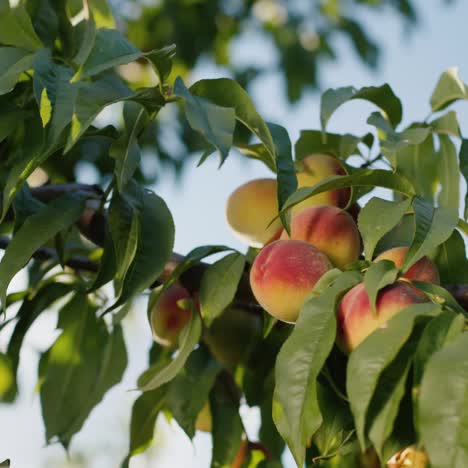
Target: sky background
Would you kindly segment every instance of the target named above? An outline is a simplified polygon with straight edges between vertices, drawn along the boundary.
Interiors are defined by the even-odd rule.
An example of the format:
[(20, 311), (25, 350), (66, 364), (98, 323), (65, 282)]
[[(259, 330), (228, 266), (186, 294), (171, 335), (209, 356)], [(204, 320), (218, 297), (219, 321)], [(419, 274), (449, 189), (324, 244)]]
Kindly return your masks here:
[[(135, 312), (125, 319), (124, 327), (129, 357), (129, 365), (122, 383), (110, 391), (101, 405), (93, 412), (81, 431), (72, 441), (71, 461), (67, 462), (64, 452), (59, 445), (45, 447), (43, 426), (38, 396), (35, 391), (38, 355), (56, 339), (55, 322), (53, 315), (44, 313), (27, 336), (22, 352), (20, 370), (20, 396), (16, 405), (1, 405), (0, 446), (0, 459), (11, 458), (13, 468), (72, 467), (109, 468), (117, 467), (128, 449), (128, 427), (132, 403), (138, 394), (129, 390), (135, 387), (136, 378), (146, 366), (151, 337), (145, 314), (146, 298), (142, 297), (135, 306)], [(339, 62), (322, 65), (321, 71), (322, 81), (327, 87), (379, 85), (388, 82), (403, 102), (404, 109), (403, 124), (426, 117), (429, 112), (429, 98), (440, 74), (449, 67), (458, 66), (461, 78), (468, 82), (468, 59), (465, 46), (468, 42), (468, 2), (460, 0), (448, 7), (438, 0), (418, 0), (416, 4), (420, 15), (420, 23), (412, 33), (407, 34), (401, 20), (392, 15), (367, 14), (365, 25), (382, 46), (382, 55), (378, 72), (372, 72), (362, 66), (348, 43), (338, 39)], [(242, 250), (246, 249), (231, 233), (225, 221), (224, 207), (229, 194), (242, 183), (257, 177), (272, 176), (262, 164), (233, 154), (219, 171), (217, 157), (213, 156), (200, 168), (196, 168), (196, 159), (192, 160), (178, 184), (170, 173), (154, 188), (165, 200), (172, 212), (176, 227), (175, 251), (185, 253), (197, 246), (211, 244), (227, 244)], [(160, 419), (157, 425), (155, 443), (147, 453), (134, 457), (130, 468), (208, 468), (210, 459), (210, 436), (198, 433), (192, 445), (179, 428)], [(300, 129), (319, 129), (319, 93), (309, 93), (294, 107), (289, 106), (284, 96), (281, 75), (273, 74), (256, 81), (252, 89), (252, 96), (260, 113), (265, 119), (285, 126), (293, 142), (298, 138)], [(366, 120), (373, 107), (366, 103), (356, 101), (345, 105), (334, 114), (328, 126), (329, 131), (361, 135), (369, 131)], [(237, 60), (273, 60), (271, 47), (260, 37), (253, 33), (247, 39), (236, 44), (233, 51)], [(224, 71), (206, 63), (196, 69), (195, 79), (225, 76)], [(253, 440), (258, 426), (257, 411), (243, 408), (242, 414)], [(457, 104), (462, 131), (468, 128), (468, 103)], [(85, 182), (92, 183), (84, 170), (82, 176)], [(22, 280), (20, 276), (11, 290), (18, 288)], [(286, 457), (286, 466), (293, 466), (290, 457)], [(101, 119), (108, 119), (111, 114), (109, 110)], [(4, 336), (0, 341), (0, 347), (6, 345)]]

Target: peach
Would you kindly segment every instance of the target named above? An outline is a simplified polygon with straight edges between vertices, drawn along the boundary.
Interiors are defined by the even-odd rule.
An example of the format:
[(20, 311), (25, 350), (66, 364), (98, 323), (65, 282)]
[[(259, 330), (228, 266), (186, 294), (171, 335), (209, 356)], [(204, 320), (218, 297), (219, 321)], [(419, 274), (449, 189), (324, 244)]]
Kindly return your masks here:
[(257, 247), (262, 247), (270, 241), (279, 237), (282, 227), (281, 221), (277, 218), (270, 226), (269, 224), (278, 214), (277, 187), (277, 183), (275, 179), (256, 179), (242, 185), (231, 194), (227, 202), (226, 209), (226, 217), (228, 224), (236, 236), (241, 240), (250, 246)]
[(191, 310), (182, 307), (180, 301), (186, 299), (190, 299), (190, 293), (184, 288), (178, 284), (173, 284), (162, 293), (158, 301), (154, 304), (150, 313), (150, 321), (154, 340), (163, 346), (172, 347), (177, 345), (179, 334), (189, 320), (191, 315)]
[(214, 357), (221, 363), (227, 366), (234, 366), (247, 359), (258, 339), (261, 338), (262, 328), (262, 324), (259, 316), (251, 313), (241, 308), (230, 306), (217, 318), (213, 322), (209, 329), (207, 329), (204, 335), (204, 340)]
[[(439, 272), (435, 264), (426, 256), (416, 262), (403, 276), (404, 277), (410, 279), (426, 282), (439, 284), (440, 282)], [(396, 247), (385, 251), (375, 258), (375, 262), (382, 260), (388, 260), (393, 262), (397, 268), (401, 268), (408, 252), (409, 247)]]
[(287, 322), (295, 322), (305, 299), (321, 276), (333, 266), (327, 256), (315, 247), (303, 241), (297, 240), (277, 240), (263, 248), (257, 256), (251, 269), (250, 276), (250, 282), (253, 293), (259, 303), (265, 310), (278, 319)]
[[(342, 269), (348, 264), (357, 260), (361, 251), (361, 243), (359, 231), (355, 223), (350, 214), (335, 206), (317, 206), (304, 209), (293, 217), (291, 221), (291, 239), (296, 240), (301, 240), (309, 243), (325, 253), (335, 266)], [(290, 238), (285, 230), (281, 234), (281, 240)]]
[[(320, 153), (316, 153), (306, 157), (302, 160), (303, 170), (297, 173), (298, 188), (313, 186), (325, 178), (335, 175), (346, 175), (346, 171), (338, 159), (329, 155)], [(305, 200), (293, 207), (292, 212), (294, 214), (299, 212), (305, 208), (312, 206), (323, 205), (331, 205), (343, 208), (348, 203), (350, 196), (350, 188), (344, 188), (321, 193)]]
[(360, 283), (346, 293), (339, 305), (337, 313), (337, 344), (343, 351), (350, 352), (354, 349), (368, 336), (378, 328), (384, 327), (389, 320), (409, 305), (423, 302), (423, 298), (418, 294), (412, 286), (402, 282), (396, 282), (380, 290), (377, 296), (376, 305), (376, 314), (373, 313), (368, 295), (365, 289), (364, 283)]

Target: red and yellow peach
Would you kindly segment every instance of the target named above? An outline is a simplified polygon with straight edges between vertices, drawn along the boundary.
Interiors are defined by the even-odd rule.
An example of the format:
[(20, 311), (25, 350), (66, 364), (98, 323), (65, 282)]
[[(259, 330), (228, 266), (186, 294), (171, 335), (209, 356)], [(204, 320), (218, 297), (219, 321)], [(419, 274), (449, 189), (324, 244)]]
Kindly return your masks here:
[[(316, 153), (306, 157), (301, 161), (303, 169), (297, 173), (298, 188), (313, 186), (328, 177), (335, 175), (346, 175), (346, 171), (338, 159), (329, 155), (320, 153)], [(312, 206), (323, 205), (331, 205), (343, 208), (348, 203), (350, 196), (350, 189), (347, 188), (328, 191), (318, 194), (305, 200), (293, 207), (292, 212), (294, 214), (299, 212), (305, 208)]]
[(377, 296), (375, 315), (372, 310), (369, 298), (363, 283), (358, 284), (346, 293), (339, 305), (337, 313), (337, 344), (344, 352), (350, 352), (354, 349), (366, 338), (377, 329), (385, 326), (388, 321), (394, 316), (410, 305), (423, 302), (423, 298), (416, 292), (414, 288), (407, 284), (402, 282), (397, 282), (380, 290)]
[(156, 303), (154, 304), (150, 313), (150, 321), (154, 340), (163, 346), (172, 347), (177, 345), (180, 332), (185, 326), (189, 320), (191, 315), (190, 308), (183, 307), (181, 303), (184, 300), (190, 299), (190, 293), (180, 285), (175, 283), (163, 292)]
[(242, 185), (231, 194), (227, 202), (226, 211), (226, 217), (228, 224), (236, 236), (241, 240), (251, 246), (256, 247), (262, 247), (269, 242), (279, 237), (282, 228), (281, 221), (277, 218), (270, 226), (270, 222), (278, 215), (277, 186), (276, 179), (256, 179)]
[(297, 240), (277, 240), (263, 248), (254, 261), (250, 274), (250, 282), (254, 295), (259, 303), (265, 310), (278, 319), (287, 322), (295, 322), (305, 299), (321, 276), (333, 266), (327, 256), (315, 247), (303, 241)]
[(292, 217), (291, 224), (291, 235), (290, 237), (284, 229), (280, 239), (285, 239), (302, 240), (312, 245), (327, 255), (327, 256), (336, 267), (342, 269), (348, 264), (357, 260), (361, 251), (361, 244), (360, 235), (357, 227), (350, 214), (335, 206), (317, 206), (307, 208)]
[[(408, 269), (408, 270), (402, 277), (413, 280), (438, 284), (440, 283), (439, 273), (435, 264), (428, 257), (424, 256)], [(375, 258), (375, 262), (386, 260), (392, 261), (399, 270), (403, 265), (409, 249), (408, 247), (396, 247), (385, 251)]]

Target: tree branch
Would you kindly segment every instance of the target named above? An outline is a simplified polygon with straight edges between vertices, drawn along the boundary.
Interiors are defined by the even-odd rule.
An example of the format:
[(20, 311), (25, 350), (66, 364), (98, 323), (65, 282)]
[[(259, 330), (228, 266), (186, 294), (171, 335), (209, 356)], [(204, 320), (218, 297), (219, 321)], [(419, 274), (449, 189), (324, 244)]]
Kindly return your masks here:
[[(92, 272), (98, 272), (98, 264), (90, 260), (86, 257), (82, 256), (74, 256), (65, 262), (66, 265), (73, 269), (78, 270)], [(35, 252), (32, 257), (37, 260), (42, 261), (55, 260), (59, 261), (59, 257), (55, 249), (50, 248), (46, 247), (42, 247)], [(4, 250), (10, 245), (11, 239), (0, 235), (0, 249)]]

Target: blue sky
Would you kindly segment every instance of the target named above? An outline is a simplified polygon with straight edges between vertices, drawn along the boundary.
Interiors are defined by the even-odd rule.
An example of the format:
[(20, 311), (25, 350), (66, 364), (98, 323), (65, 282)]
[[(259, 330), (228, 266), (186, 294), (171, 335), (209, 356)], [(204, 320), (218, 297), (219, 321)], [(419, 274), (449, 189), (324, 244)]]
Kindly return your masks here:
[[(365, 69), (358, 63), (355, 53), (345, 41), (339, 41), (340, 62), (325, 65), (322, 69), (323, 81), (330, 87), (379, 85), (387, 81), (404, 103), (404, 122), (425, 118), (429, 111), (429, 97), (440, 74), (448, 67), (459, 66), (461, 78), (468, 82), (468, 57), (465, 50), (468, 39), (468, 2), (460, 0), (450, 7), (437, 0), (417, 0), (422, 22), (411, 35), (405, 34), (403, 25), (392, 16), (378, 16), (369, 13), (366, 25), (384, 47), (379, 71), (375, 73)], [(212, 157), (199, 169), (192, 160), (179, 185), (169, 176), (155, 189), (167, 202), (174, 216), (176, 227), (176, 250), (184, 253), (197, 246), (209, 244), (227, 244), (240, 249), (246, 249), (230, 232), (224, 218), (224, 208), (227, 197), (239, 184), (256, 177), (271, 175), (261, 164), (232, 155), (219, 171), (217, 157)], [(15, 467), (46, 467), (64, 466), (65, 454), (59, 446), (44, 447), (44, 437), (38, 397), (34, 392), (38, 351), (46, 348), (56, 334), (50, 315), (40, 320), (27, 338), (20, 370), (20, 381), (23, 394), (15, 406), (2, 406), (2, 424), (0, 430), (0, 458), (10, 456)], [(130, 350), (130, 364), (123, 383), (111, 391), (102, 404), (92, 415), (72, 444), (72, 455), (93, 452), (93, 460), (89, 468), (113, 468), (123, 457), (128, 445), (127, 425), (134, 393), (127, 391), (135, 386), (136, 378), (146, 365), (146, 353), (151, 337), (144, 313), (130, 315), (125, 322), (127, 346)], [(297, 139), (300, 130), (319, 128), (319, 93), (310, 93), (291, 109), (282, 97), (280, 75), (272, 75), (255, 83), (252, 94), (260, 112), (267, 120), (279, 123), (287, 128), (293, 141)], [(130, 468), (207, 468), (209, 464), (209, 436), (197, 435), (194, 448), (181, 432), (174, 428), (167, 428), (163, 422), (151, 454), (136, 457)], [(366, 103), (352, 102), (338, 110), (329, 124), (329, 131), (362, 134), (370, 130), (365, 121), (373, 108)], [(239, 58), (247, 53), (260, 57), (265, 54), (261, 41), (252, 40), (247, 48), (241, 43), (235, 48)], [(219, 77), (221, 71), (209, 65), (197, 69), (197, 78)], [(461, 127), (468, 128), (468, 104), (461, 103), (456, 109), (460, 115)], [(243, 415), (253, 433), (258, 423), (255, 411), (244, 410)], [(143, 299), (136, 307), (144, 307)]]

